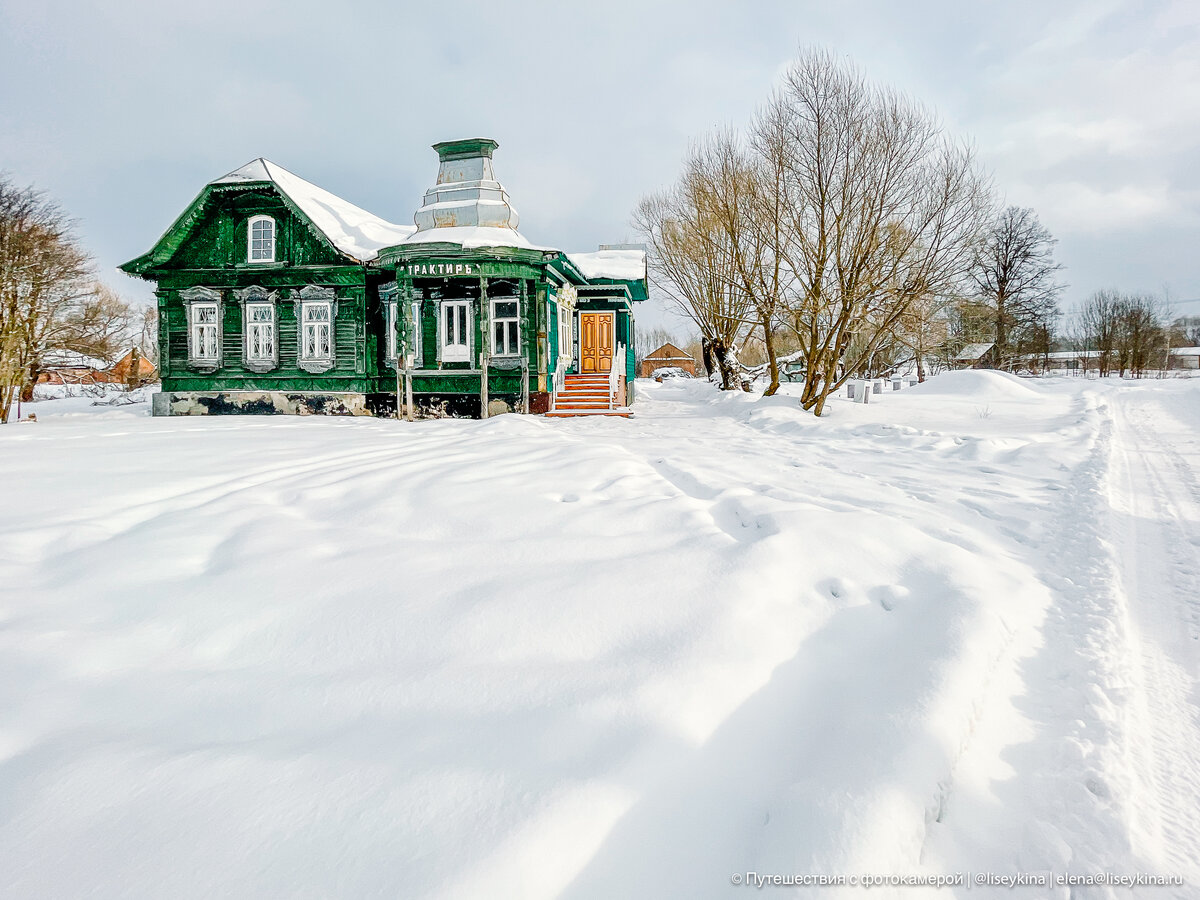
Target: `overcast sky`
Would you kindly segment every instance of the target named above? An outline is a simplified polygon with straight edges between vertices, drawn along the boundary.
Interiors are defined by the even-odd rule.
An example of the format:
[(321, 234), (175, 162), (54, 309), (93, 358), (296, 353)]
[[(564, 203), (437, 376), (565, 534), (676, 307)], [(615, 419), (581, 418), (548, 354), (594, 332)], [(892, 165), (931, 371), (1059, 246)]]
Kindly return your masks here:
[(1058, 240), (1071, 305), (1101, 286), (1170, 291), (1178, 299), (1200, 295), (1200, 2), (1032, 2), (650, 3), (271, 2), (86, 2), (0, 0), (0, 171), (46, 190), (76, 218), (106, 280), (132, 298), (150, 299), (150, 288), (113, 270), (148, 249), (205, 183), (261, 155), (385, 218), (407, 224), (436, 173), (435, 141), (485, 135), (500, 141), (495, 168), (521, 214), (521, 231), (534, 242), (578, 251), (633, 238), (629, 215), (640, 196), (671, 181), (690, 139), (719, 124), (743, 125), (801, 45), (824, 45), (854, 60), (872, 79), (895, 86), (936, 109), (949, 129), (972, 138), (1007, 202), (1033, 207)]

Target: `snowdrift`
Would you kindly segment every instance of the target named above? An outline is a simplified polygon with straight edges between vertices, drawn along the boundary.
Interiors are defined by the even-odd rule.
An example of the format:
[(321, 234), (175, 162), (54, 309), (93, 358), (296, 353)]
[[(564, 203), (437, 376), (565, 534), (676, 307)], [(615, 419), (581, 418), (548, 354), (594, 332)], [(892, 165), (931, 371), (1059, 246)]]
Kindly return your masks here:
[(909, 391), (924, 395), (944, 397), (957, 397), (976, 400), (1016, 400), (1040, 398), (1041, 394), (1022, 379), (1009, 373), (990, 370), (964, 370), (942, 373), (921, 384), (916, 385)]
[[(894, 874), (1174, 869), (1200, 884), (1196, 865), (1133, 855), (1120, 817), (1132, 794), (1104, 755), (1131, 681), (1122, 670), (1098, 684), (1094, 654), (1121, 620), (1111, 607), (1093, 524), (1102, 521), (1103, 421), (1083, 379), (1037, 390), (995, 372), (957, 372), (864, 406), (842, 400), (833, 423), (799, 411), (793, 398), (720, 393), (692, 381), (648, 385), (629, 422), (503, 416), (485, 422), (247, 417), (153, 419), (140, 407), (103, 408), (77, 397), (32, 404), (39, 421), (0, 429), (0, 463), (10, 474), (0, 520), (0, 897), (383, 897), (554, 900), (749, 897), (744, 873)], [(996, 891), (849, 889), (823, 898), (1001, 896)], [(1200, 843), (1172, 831), (1182, 855)]]

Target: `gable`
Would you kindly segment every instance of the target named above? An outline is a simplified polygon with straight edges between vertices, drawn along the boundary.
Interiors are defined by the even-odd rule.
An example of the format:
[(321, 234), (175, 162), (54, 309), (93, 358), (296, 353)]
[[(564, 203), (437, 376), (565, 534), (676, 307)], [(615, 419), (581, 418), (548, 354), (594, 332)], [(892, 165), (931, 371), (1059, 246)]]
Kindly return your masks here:
[(264, 185), (246, 189), (215, 189), (204, 212), (188, 236), (173, 254), (168, 264), (169, 268), (224, 268), (251, 265), (248, 261), (248, 232), (250, 219), (265, 214), (275, 220), (276, 265), (300, 266), (345, 264), (346, 260), (329, 241), (299, 216), (274, 187)]
[(250, 218), (257, 215), (271, 216), (276, 223), (276, 266), (340, 265), (349, 262), (324, 235), (302, 216), (274, 185), (261, 183), (251, 185), (207, 186), (148, 253), (122, 266), (122, 270), (134, 275), (160, 270), (222, 269), (244, 267), (268, 267), (272, 264), (249, 264), (248, 259), (248, 230)]
[(268, 215), (277, 220), (276, 263), (295, 266), (365, 263), (377, 257), (379, 249), (402, 241), (414, 231), (412, 227), (392, 224), (310, 183), (264, 159), (258, 159), (210, 183), (149, 251), (119, 268), (130, 274), (143, 275), (156, 270), (229, 267), (248, 263), (237, 241), (245, 241), (245, 226), (253, 215)]
[(675, 359), (690, 358), (686, 352), (670, 343), (666, 343), (649, 354), (646, 358), (661, 359)]

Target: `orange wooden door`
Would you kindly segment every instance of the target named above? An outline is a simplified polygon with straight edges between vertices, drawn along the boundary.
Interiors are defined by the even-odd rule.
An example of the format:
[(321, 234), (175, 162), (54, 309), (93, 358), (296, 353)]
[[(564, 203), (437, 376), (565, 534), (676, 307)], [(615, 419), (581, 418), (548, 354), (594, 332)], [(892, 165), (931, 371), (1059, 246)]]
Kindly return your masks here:
[(580, 313), (580, 347), (581, 373), (609, 373), (612, 361), (614, 334), (614, 313)]

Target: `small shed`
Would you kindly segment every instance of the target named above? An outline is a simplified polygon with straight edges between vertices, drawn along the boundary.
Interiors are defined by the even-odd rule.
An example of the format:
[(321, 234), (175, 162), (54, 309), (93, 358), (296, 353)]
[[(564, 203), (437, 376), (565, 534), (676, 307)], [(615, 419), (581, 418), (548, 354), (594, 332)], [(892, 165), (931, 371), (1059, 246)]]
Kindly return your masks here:
[(665, 343), (646, 356), (641, 362), (638, 374), (642, 378), (651, 377), (656, 370), (662, 368), (678, 368), (683, 370), (694, 377), (696, 373), (696, 364), (694, 359), (683, 350), (670, 343)]
[(980, 342), (965, 345), (962, 349), (952, 360), (953, 367), (957, 369), (974, 368), (994, 368), (996, 364), (995, 342), (985, 343)]

